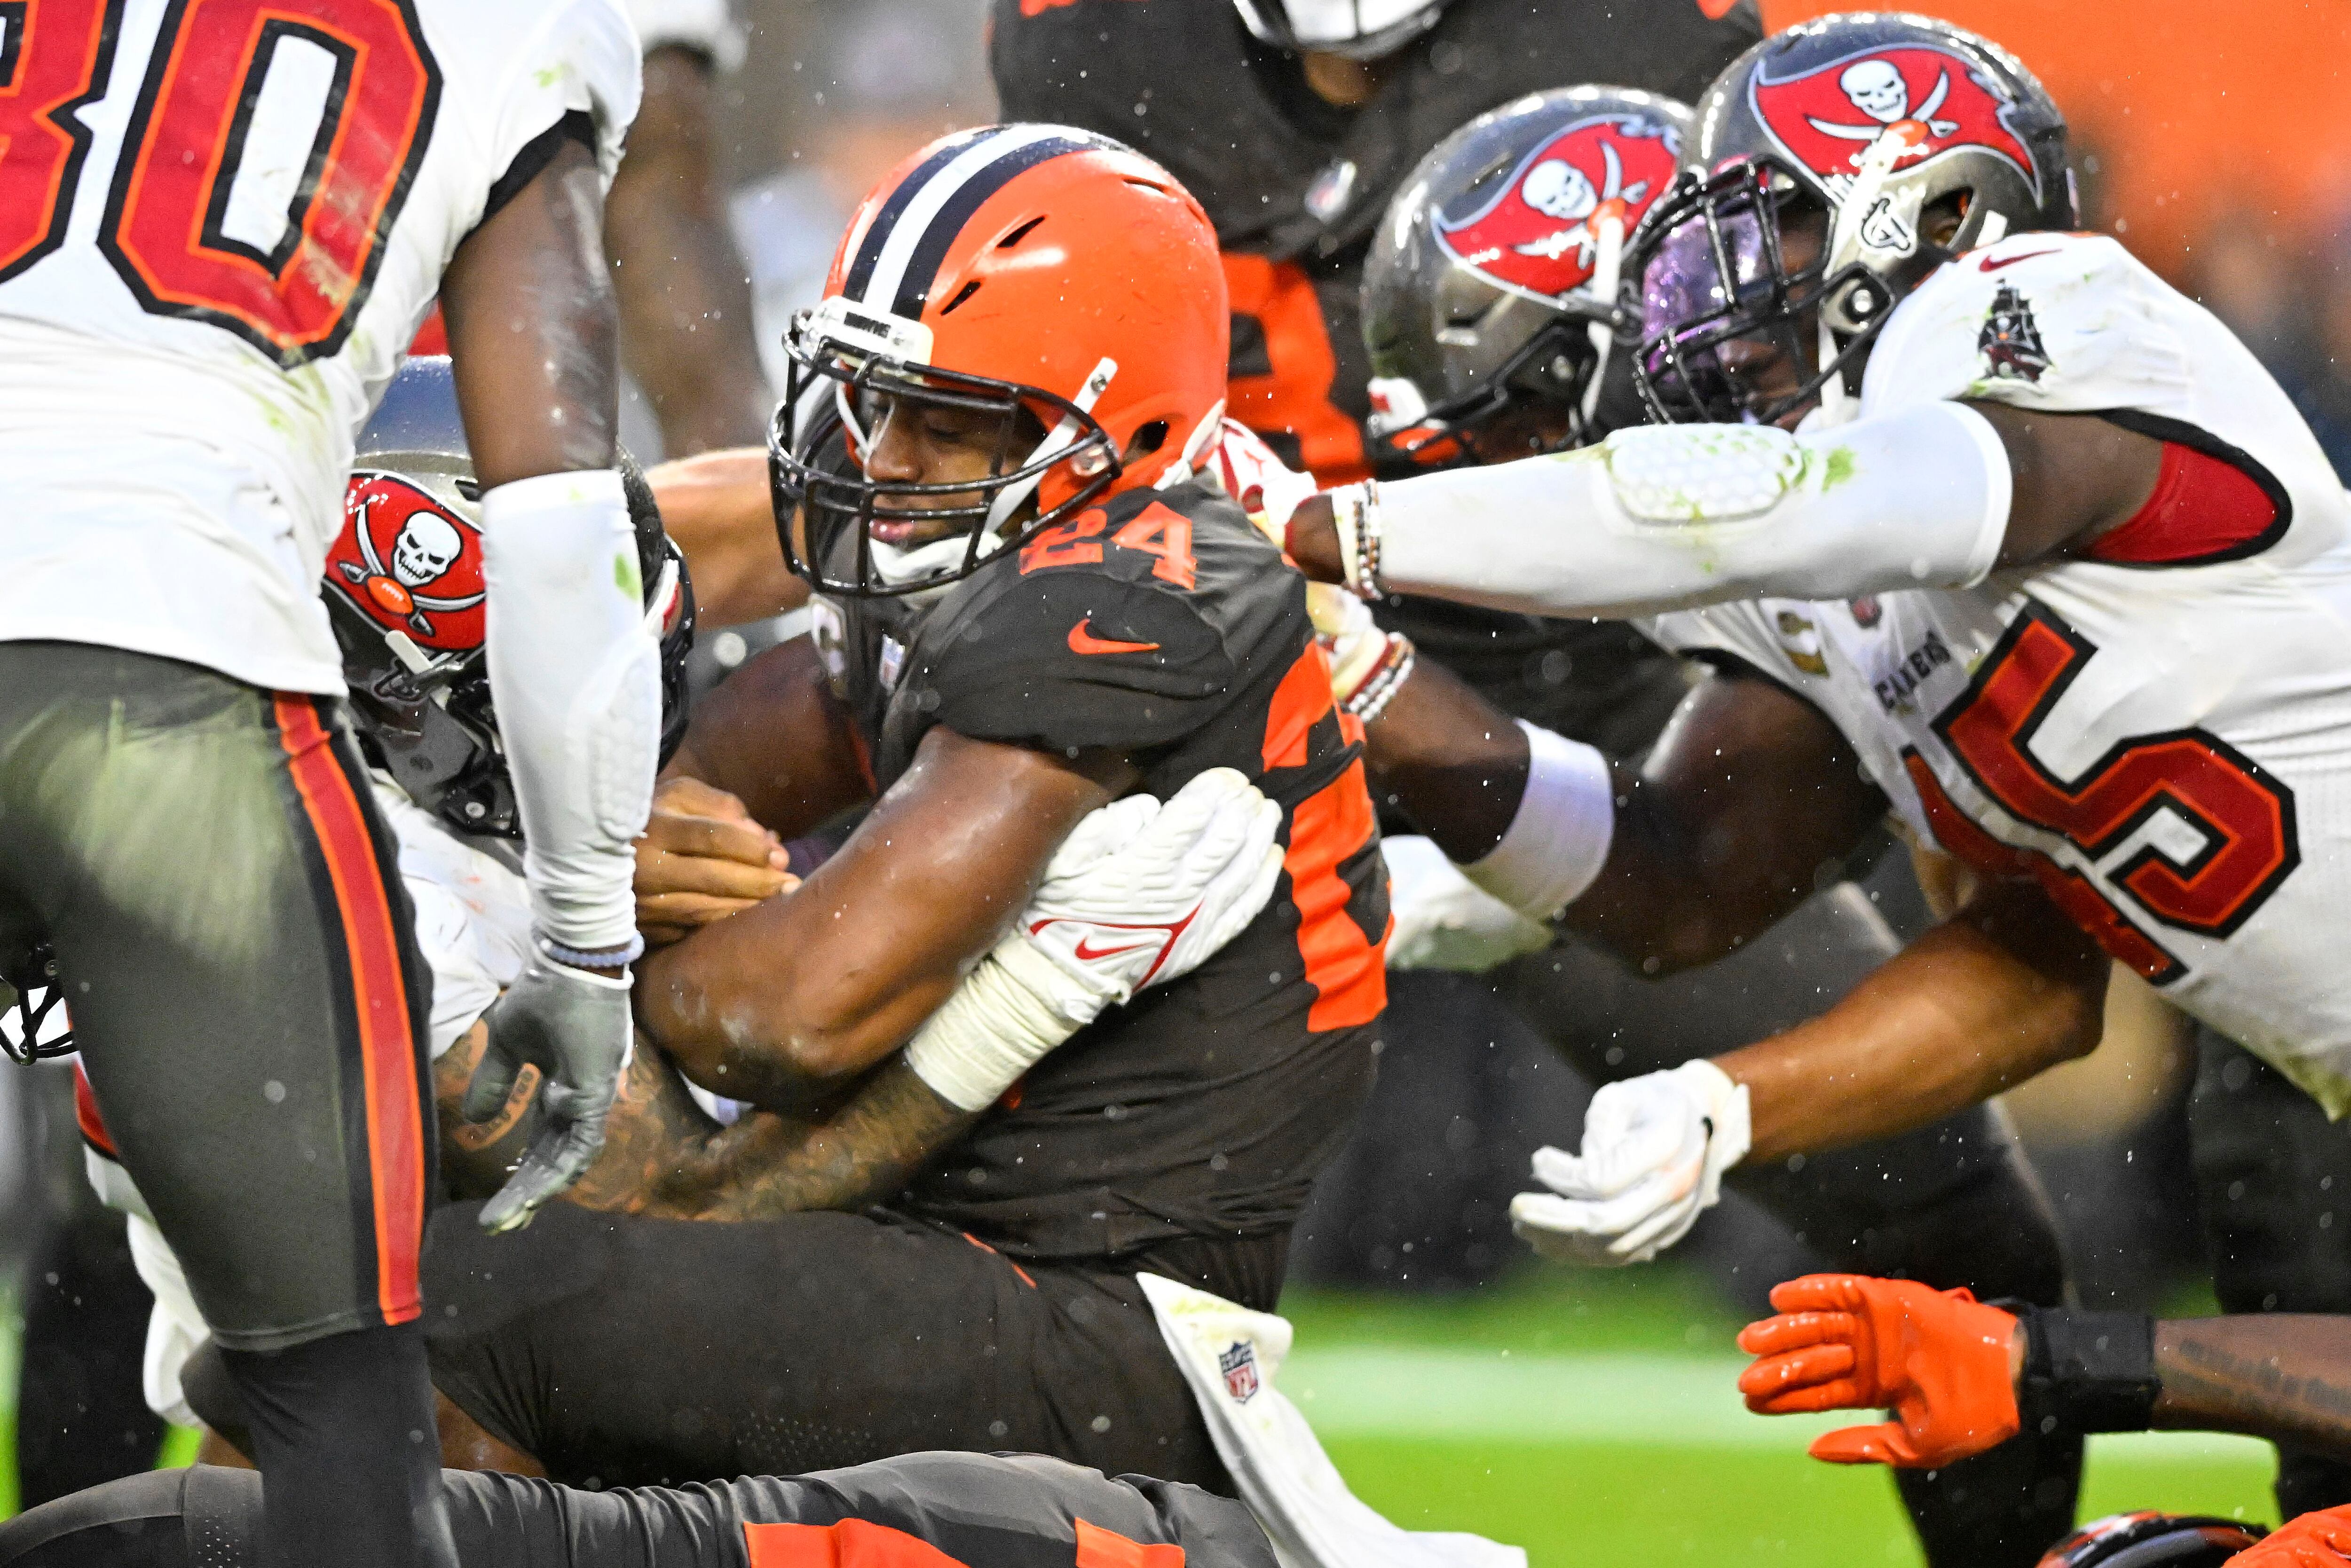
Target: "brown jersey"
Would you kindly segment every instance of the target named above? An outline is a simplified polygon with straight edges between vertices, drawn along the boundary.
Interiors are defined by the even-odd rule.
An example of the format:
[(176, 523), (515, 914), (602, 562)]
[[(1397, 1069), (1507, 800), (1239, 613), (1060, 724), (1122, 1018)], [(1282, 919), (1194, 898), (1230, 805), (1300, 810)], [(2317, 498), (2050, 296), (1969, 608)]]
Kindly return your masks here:
[(1126, 753), (1163, 800), (1207, 768), (1236, 768), (1283, 809), (1284, 875), (1259, 919), (1198, 969), (1108, 1012), (1046, 1059), (899, 1203), (909, 1213), (958, 1226), (1016, 1256), (1072, 1257), (1122, 1253), (1166, 1239), (1256, 1236), (1286, 1229), (1302, 1208), (1311, 1178), (1336, 1151), (1369, 1087), (1384, 991), (1386, 888), (1356, 723), (1335, 708), (1298, 575), (1223, 495), (1198, 483), (1123, 494), (996, 558), (934, 601), (846, 601), (836, 606), (847, 694), (884, 789), (906, 769), (929, 727), (1046, 750), (1111, 749)]

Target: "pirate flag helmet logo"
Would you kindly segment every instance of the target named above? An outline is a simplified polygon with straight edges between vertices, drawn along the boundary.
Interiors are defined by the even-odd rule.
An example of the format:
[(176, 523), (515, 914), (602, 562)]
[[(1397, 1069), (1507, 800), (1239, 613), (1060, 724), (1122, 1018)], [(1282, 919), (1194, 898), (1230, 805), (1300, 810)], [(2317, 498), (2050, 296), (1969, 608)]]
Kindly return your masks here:
[[(1796, 25), (1751, 47), (1719, 77), (1697, 107), (1690, 150), (1672, 191), (1656, 201), (1635, 242), (1627, 267), (1641, 278), (1643, 321), (1633, 371), (1654, 418), (1775, 423), (1816, 404), (1832, 413), (1857, 391), (1861, 360), (1902, 299), (1939, 266), (2012, 233), (2069, 229), (2074, 221), (2063, 116), (2044, 89), (2017, 59), (1995, 43), (1929, 16), (1853, 12)], [(1717, 351), (1733, 341), (1748, 346), (1728, 359)], [(1772, 373), (1772, 365), (1800, 369), (1793, 378)]]
[(363, 468), (354, 472), (347, 487), (345, 527), (328, 554), (327, 580), (352, 606), (384, 628), (437, 653), (462, 653), (480, 646), (484, 636), (484, 585), (480, 533), (475, 522), (415, 483), (399, 474)]
[(1652, 200), (1669, 184), (1677, 162), (1678, 141), (1674, 126), (1651, 119), (1604, 115), (1568, 125), (1530, 152), (1493, 193), (1467, 214), (1454, 218), (1439, 210), (1431, 221), (1444, 252), (1507, 289), (1551, 301), (1589, 282), (1594, 275), (1604, 225), (1613, 219), (1622, 234), (1629, 235)]
[(1889, 168), (1905, 170), (1958, 147), (1979, 148), (2010, 163), (2021, 176), (2038, 184), (2043, 176), (2032, 152), (2010, 126), (2016, 99), (2000, 80), (1952, 49), (1923, 46), (1875, 48), (1776, 79), (1767, 67), (1750, 77), (1749, 89), (1755, 115), (1780, 148), (1840, 197), (1851, 190), (1873, 150), (1882, 147)]

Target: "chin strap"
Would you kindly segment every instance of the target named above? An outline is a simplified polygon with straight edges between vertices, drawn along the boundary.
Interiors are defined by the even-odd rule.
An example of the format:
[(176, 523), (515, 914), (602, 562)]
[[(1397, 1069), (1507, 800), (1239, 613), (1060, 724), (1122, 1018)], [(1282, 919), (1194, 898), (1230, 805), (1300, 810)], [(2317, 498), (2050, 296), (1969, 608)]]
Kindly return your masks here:
[[(1106, 357), (1098, 362), (1071, 401), (1077, 413), (1067, 413), (1019, 465), (1024, 468), (1037, 466), (1074, 444), (1081, 428), (1077, 413), (1089, 413), (1115, 377), (1118, 368), (1115, 361)], [(1030, 477), (999, 491), (991, 503), (984, 532), (997, 537), (1016, 510), (1030, 497), (1042, 482), (1043, 470)], [(1108, 455), (1115, 461), (1117, 453)]]
[(1620, 284), (1625, 229), (1622, 209), (1613, 203), (1595, 215), (1595, 267), (1587, 287), (1610, 315), (1589, 325), (1588, 334), (1595, 352), (1594, 363), (1583, 397), (1581, 413), (1584, 430), (1589, 433), (1594, 419), (1615, 337), (1614, 311)]

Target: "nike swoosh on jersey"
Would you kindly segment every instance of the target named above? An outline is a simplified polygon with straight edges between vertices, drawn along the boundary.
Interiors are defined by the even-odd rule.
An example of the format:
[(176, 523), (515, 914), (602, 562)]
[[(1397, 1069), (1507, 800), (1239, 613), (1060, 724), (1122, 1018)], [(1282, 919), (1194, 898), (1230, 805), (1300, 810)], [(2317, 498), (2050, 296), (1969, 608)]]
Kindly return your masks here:
[(2027, 260), (2055, 254), (2056, 248), (2049, 250), (1996, 258), (1987, 256), (1980, 258), (1978, 264), (1980, 272), (1988, 273)]
[(1101, 639), (1090, 632), (1090, 613), (1071, 628), (1068, 639), (1068, 645), (1071, 651), (1081, 655), (1143, 652), (1157, 650), (1161, 645), (1155, 643), (1134, 642)]
[(1081, 962), (1091, 962), (1112, 956), (1145, 950), (1163, 944), (1156, 941), (1148, 941), (1120, 947), (1095, 949), (1091, 947), (1089, 939), (1081, 937), (1073, 948), (1073, 954)]

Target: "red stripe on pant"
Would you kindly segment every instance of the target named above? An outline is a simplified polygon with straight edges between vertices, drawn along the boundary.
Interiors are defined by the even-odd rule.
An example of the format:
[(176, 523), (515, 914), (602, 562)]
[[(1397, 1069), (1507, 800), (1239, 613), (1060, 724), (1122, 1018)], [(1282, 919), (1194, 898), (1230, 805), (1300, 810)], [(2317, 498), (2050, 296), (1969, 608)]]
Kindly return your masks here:
[(77, 1123), (81, 1137), (98, 1153), (113, 1161), (120, 1159), (110, 1134), (106, 1128), (95, 1095), (94, 1089), (82, 1064), (77, 1060), (73, 1068)]
[(361, 1061), (375, 1226), (379, 1303), (387, 1323), (409, 1321), (421, 1312), (417, 1269), (426, 1197), (423, 1113), (417, 1087), (413, 1020), (410, 1014), (396, 922), (365, 811), (333, 748), (331, 734), (319, 718), (315, 697), (282, 693), (274, 697), (277, 725), (296, 788), (316, 836), (334, 889), (350, 962)]

